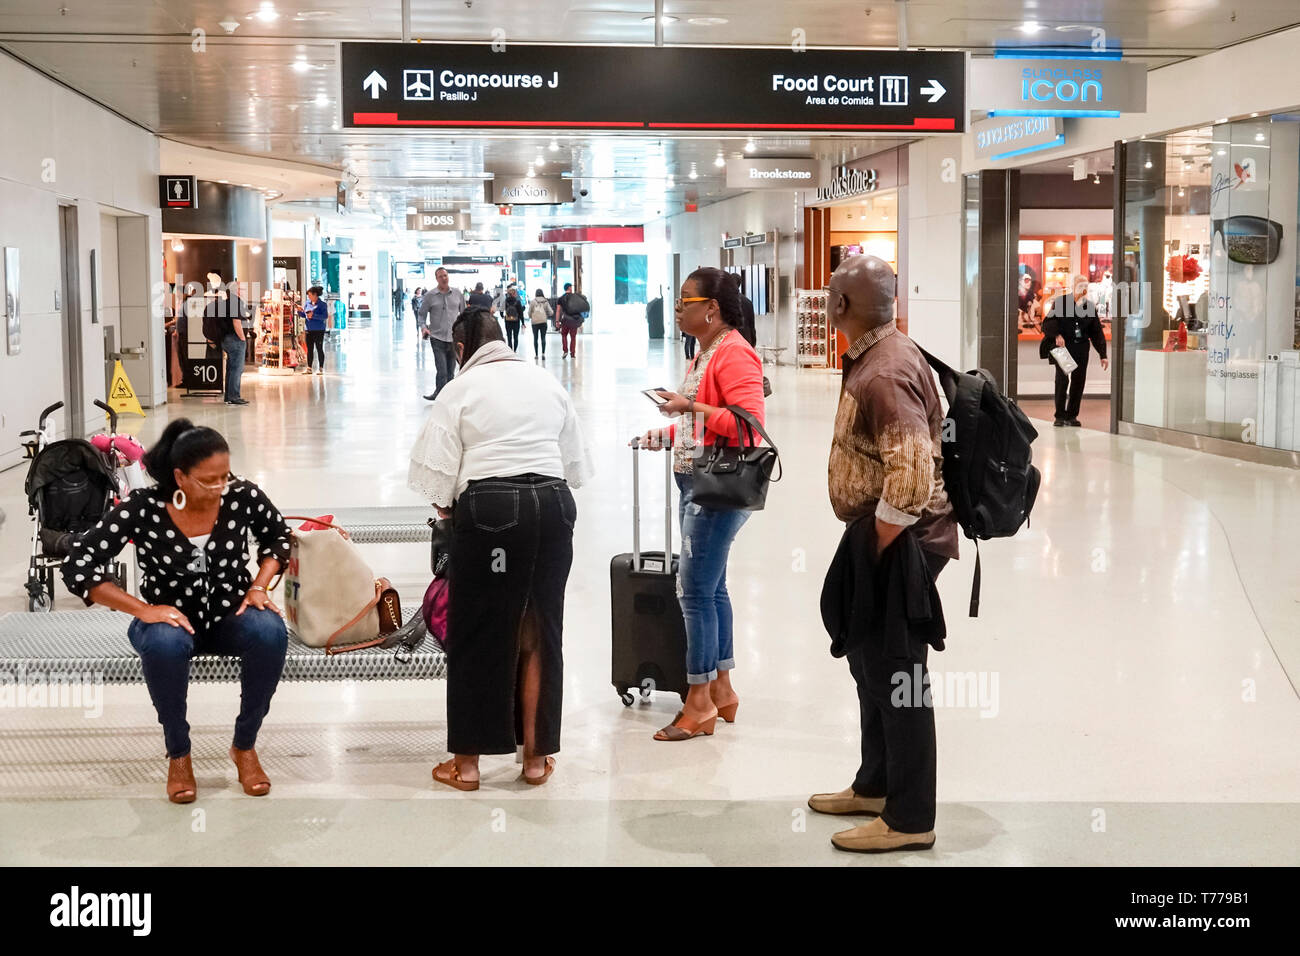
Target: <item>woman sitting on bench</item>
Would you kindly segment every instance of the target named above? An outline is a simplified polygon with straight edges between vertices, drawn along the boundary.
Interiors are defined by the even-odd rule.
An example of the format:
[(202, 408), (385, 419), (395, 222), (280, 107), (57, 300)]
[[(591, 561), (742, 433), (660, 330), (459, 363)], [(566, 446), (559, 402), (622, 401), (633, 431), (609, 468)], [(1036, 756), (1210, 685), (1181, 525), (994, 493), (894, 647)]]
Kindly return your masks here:
[[(163, 729), (169, 765), (166, 793), (173, 803), (192, 803), (197, 793), (190, 757), (191, 747), (186, 712), (190, 660), (196, 653), (238, 656), (241, 661), (241, 705), (230, 753), (245, 793), (261, 797), (271, 788), (254, 750), (257, 734), (279, 681), (287, 649), (287, 630), (279, 610), (271, 601), (266, 586), (289, 558), (291, 533), (277, 509), (254, 483), (231, 476), (229, 447), (218, 431), (181, 419), (170, 423), (142, 461), (157, 487), (134, 492), (77, 541), (62, 571), (67, 588), (90, 604), (100, 604), (133, 616), (127, 635), (142, 662), (143, 674)], [(143, 602), (113, 583), (112, 563), (129, 541), (136, 545)], [(248, 546), (250, 532), (258, 544), (258, 574), (250, 581)]]

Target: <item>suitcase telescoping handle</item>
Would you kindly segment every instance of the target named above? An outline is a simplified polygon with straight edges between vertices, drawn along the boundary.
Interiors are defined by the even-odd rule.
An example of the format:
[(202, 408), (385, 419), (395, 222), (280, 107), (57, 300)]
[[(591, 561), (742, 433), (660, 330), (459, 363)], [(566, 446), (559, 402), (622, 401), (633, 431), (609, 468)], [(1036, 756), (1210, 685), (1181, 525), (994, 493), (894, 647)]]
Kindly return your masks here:
[[(640, 544), (639, 458), (640, 438), (632, 440), (633, 471), (633, 570), (638, 572), (643, 571)], [(671, 573), (672, 545), (671, 523), (672, 519), (672, 453), (670, 448), (664, 448), (665, 464), (665, 504), (664, 508), (665, 526), (665, 555), (664, 574)]]

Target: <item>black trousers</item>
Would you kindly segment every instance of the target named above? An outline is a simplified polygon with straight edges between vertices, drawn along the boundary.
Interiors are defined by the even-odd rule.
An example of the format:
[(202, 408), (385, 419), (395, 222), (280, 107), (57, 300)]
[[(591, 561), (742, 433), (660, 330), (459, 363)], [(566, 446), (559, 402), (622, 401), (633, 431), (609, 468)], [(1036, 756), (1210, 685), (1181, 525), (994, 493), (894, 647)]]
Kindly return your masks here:
[(452, 523), (447, 644), (447, 696), (448, 750), (455, 754), (511, 754), (524, 739), (519, 697), (520, 628), (526, 611), (535, 615), (538, 624), (541, 682), (535, 729), (536, 754), (556, 754), (560, 748), (563, 677), (562, 633), (565, 591), (573, 557), (572, 538), (577, 507), (565, 481), (556, 477), (527, 475), (474, 481), (456, 501)]
[(685, 358), (689, 360), (695, 358), (697, 339), (693, 336), (683, 334)]
[(319, 366), (323, 371), (325, 360), (323, 343), (327, 334), (326, 330), (306, 330), (306, 350), (308, 368), (312, 367), (314, 354), (319, 356)]
[(504, 323), (507, 343), (511, 349), (517, 351), (519, 342), (521, 325), (521, 320), (506, 319)]
[(548, 327), (546, 323), (538, 324), (532, 324), (534, 351), (535, 356), (540, 356), (544, 357)]
[[(929, 646), (917, 641), (906, 659), (884, 657), (881, 651), (884, 643), (870, 636), (854, 651), (848, 653), (849, 668), (856, 682), (860, 706), (861, 742), (861, 762), (852, 790), (861, 796), (887, 799), (881, 817), (891, 829), (906, 833), (926, 833), (934, 828), (936, 801), (937, 751), (933, 707), (927, 703), (929, 682), (927, 663)], [(936, 579), (949, 559), (926, 551), (927, 564)]]
[(1088, 362), (1088, 354), (1084, 353), (1083, 357), (1073, 356), (1077, 364), (1077, 368), (1067, 376), (1053, 359), (1052, 364), (1055, 369), (1055, 420), (1076, 420), (1079, 414), (1086, 381)]

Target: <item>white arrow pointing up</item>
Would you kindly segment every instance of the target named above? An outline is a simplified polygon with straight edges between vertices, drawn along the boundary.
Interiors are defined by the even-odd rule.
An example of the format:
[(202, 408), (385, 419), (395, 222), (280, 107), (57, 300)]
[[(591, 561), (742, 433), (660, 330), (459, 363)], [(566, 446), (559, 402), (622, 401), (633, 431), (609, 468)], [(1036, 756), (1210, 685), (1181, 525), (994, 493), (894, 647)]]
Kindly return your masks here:
[(929, 84), (920, 88), (919, 92), (928, 97), (928, 102), (932, 104), (938, 101), (946, 92), (945, 87), (936, 80), (932, 79)]
[(379, 74), (377, 70), (373, 70), (363, 81), (363, 90), (367, 90), (371, 93), (372, 99), (378, 99), (381, 90), (386, 90), (387, 86), (386, 80)]

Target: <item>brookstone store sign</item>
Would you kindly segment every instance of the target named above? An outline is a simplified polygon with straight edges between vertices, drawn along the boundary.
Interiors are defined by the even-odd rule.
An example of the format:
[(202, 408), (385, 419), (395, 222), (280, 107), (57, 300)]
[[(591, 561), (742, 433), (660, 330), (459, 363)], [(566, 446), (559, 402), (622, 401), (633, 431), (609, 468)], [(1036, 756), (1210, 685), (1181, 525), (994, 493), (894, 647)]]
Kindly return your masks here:
[(829, 184), (818, 189), (816, 194), (817, 202), (834, 201), (876, 191), (879, 184), (879, 176), (876, 169), (861, 169), (837, 167), (835, 178)]

